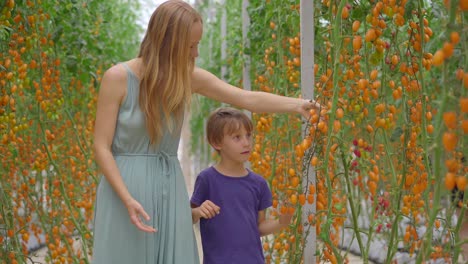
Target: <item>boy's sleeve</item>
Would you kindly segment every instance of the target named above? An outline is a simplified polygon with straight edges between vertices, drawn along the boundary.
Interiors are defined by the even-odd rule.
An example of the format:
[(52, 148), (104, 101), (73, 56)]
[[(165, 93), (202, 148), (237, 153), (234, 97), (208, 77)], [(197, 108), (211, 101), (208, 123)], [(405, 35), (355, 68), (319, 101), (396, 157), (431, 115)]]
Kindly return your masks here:
[(258, 211), (261, 211), (266, 209), (267, 208), (272, 206), (272, 195), (268, 185), (266, 181), (264, 180), (263, 179), (261, 186), (261, 190), (259, 200), (260, 201)]
[(193, 193), (190, 202), (195, 205), (200, 206), (206, 199), (207, 201), (208, 191), (208, 186), (207, 186), (205, 178), (200, 174), (196, 179), (196, 180)]

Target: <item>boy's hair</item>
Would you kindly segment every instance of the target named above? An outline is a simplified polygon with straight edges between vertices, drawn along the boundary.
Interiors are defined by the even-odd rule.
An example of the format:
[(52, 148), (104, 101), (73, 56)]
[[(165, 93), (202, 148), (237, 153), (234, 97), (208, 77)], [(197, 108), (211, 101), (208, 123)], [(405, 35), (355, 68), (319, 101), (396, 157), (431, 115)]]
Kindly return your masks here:
[(216, 145), (221, 143), (225, 135), (229, 135), (240, 129), (244, 127), (248, 133), (251, 133), (253, 129), (253, 125), (250, 119), (246, 114), (239, 110), (233, 108), (227, 107), (222, 107), (224, 108), (219, 108), (212, 112), (209, 117), (206, 128), (207, 134), (207, 138), (210, 145)]

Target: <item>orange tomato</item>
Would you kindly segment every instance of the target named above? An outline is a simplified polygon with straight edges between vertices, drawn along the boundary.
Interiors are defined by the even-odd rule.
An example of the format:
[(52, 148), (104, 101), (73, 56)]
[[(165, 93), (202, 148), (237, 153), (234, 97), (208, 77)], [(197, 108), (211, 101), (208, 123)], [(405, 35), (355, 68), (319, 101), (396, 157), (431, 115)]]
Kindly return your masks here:
[(291, 204), (296, 205), (298, 201), (298, 199), (297, 195), (293, 194), (292, 196), (291, 194), (289, 201), (290, 199)]
[(461, 125), (462, 127), (462, 129), (464, 134), (468, 134), (468, 120), (463, 120)]
[(306, 198), (305, 194), (300, 194), (298, 197), (299, 204), (302, 206), (305, 204)]
[(468, 11), (468, 0), (460, 0), (459, 2), (459, 6), (462, 11)]
[(454, 112), (445, 112), (443, 115), (443, 119), (446, 126), (451, 129), (455, 129), (457, 125), (457, 114)]
[(352, 27), (353, 32), (357, 32), (359, 29), (360, 25), (360, 21), (358, 20), (357, 20), (353, 22)]
[(344, 114), (344, 110), (342, 108), (338, 108), (336, 111), (336, 117), (339, 119), (343, 118)]
[(427, 133), (432, 134), (433, 134), (434, 130), (434, 129), (433, 125), (429, 124), (431, 125), (427, 125), (426, 129)]
[(342, 19), (347, 19), (349, 16), (349, 12), (348, 7), (347, 9), (346, 7), (342, 9), (342, 15), (341, 13)]
[(455, 178), (457, 189), (461, 191), (465, 191), (465, 190), (467, 186), (467, 178), (464, 176), (459, 176)]
[(444, 42), (442, 50), (443, 48), (444, 57), (445, 59), (449, 58), (453, 55), (454, 47), (452, 43), (446, 42)]
[(452, 43), (455, 45), (458, 44), (458, 43), (460, 39), (459, 33), (454, 31), (455, 32), (451, 32), (450, 38)]
[(456, 178), (454, 173), (448, 172), (445, 177), (445, 185), (448, 190), (453, 190), (455, 188), (456, 184)]
[(468, 97), (463, 97), (465, 98), (460, 98), (460, 108), (463, 113), (468, 113)]
[(272, 21), (270, 21), (270, 28), (274, 30), (276, 28), (276, 24)]
[(445, 56), (443, 51), (441, 50), (437, 50), (432, 59), (432, 63), (434, 66), (438, 66), (442, 65), (443, 61), (444, 63)]
[(377, 37), (377, 35), (375, 29), (372, 28), (370, 29), (366, 32), (365, 39), (366, 42), (370, 42), (374, 41)]
[(463, 79), (463, 83), (465, 88), (468, 88), (468, 72), (467, 72), (465, 73), (464, 74)]
[(296, 176), (294, 177), (292, 177), (290, 181), (291, 187), (295, 188), (299, 185), (300, 181), (300, 178)]
[(445, 132), (447, 133), (444, 133), (442, 140), (444, 146), (447, 151), (451, 151), (454, 150), (458, 142), (458, 138), (456, 134), (449, 132)]
[(362, 45), (362, 37), (360, 36), (355, 36), (353, 39), (353, 49), (356, 51), (361, 49)]

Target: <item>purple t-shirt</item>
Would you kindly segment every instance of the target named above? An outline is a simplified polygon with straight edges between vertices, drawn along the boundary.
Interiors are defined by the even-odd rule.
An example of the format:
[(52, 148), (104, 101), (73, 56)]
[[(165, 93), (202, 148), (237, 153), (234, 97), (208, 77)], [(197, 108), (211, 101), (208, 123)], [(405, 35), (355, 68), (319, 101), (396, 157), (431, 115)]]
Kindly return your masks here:
[(249, 171), (247, 175), (242, 177), (229, 177), (221, 174), (213, 167), (209, 167), (201, 172), (197, 177), (191, 203), (198, 206), (208, 199), (220, 207), (220, 214), (211, 219), (200, 219), (200, 227), (204, 256), (204, 264), (264, 264), (264, 257), (258, 227), (258, 212), (272, 206), (272, 195), (266, 181), (259, 175)]

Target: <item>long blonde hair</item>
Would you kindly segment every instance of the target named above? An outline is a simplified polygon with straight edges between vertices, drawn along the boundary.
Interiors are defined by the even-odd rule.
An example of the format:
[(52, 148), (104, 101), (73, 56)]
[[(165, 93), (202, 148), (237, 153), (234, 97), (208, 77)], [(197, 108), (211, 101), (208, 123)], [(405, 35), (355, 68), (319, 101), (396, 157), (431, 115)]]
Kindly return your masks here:
[(190, 104), (191, 94), (191, 77), (194, 67), (194, 59), (190, 55), (191, 36), (193, 25), (197, 22), (202, 23), (201, 15), (187, 3), (179, 0), (170, 0), (160, 5), (151, 16), (146, 34), (141, 44), (138, 57), (142, 59), (142, 75), (140, 83), (139, 102), (141, 109), (145, 115), (146, 124), (151, 144), (160, 142), (164, 132), (162, 128), (165, 123), (170, 132), (174, 132), (183, 117), (185, 107)]

